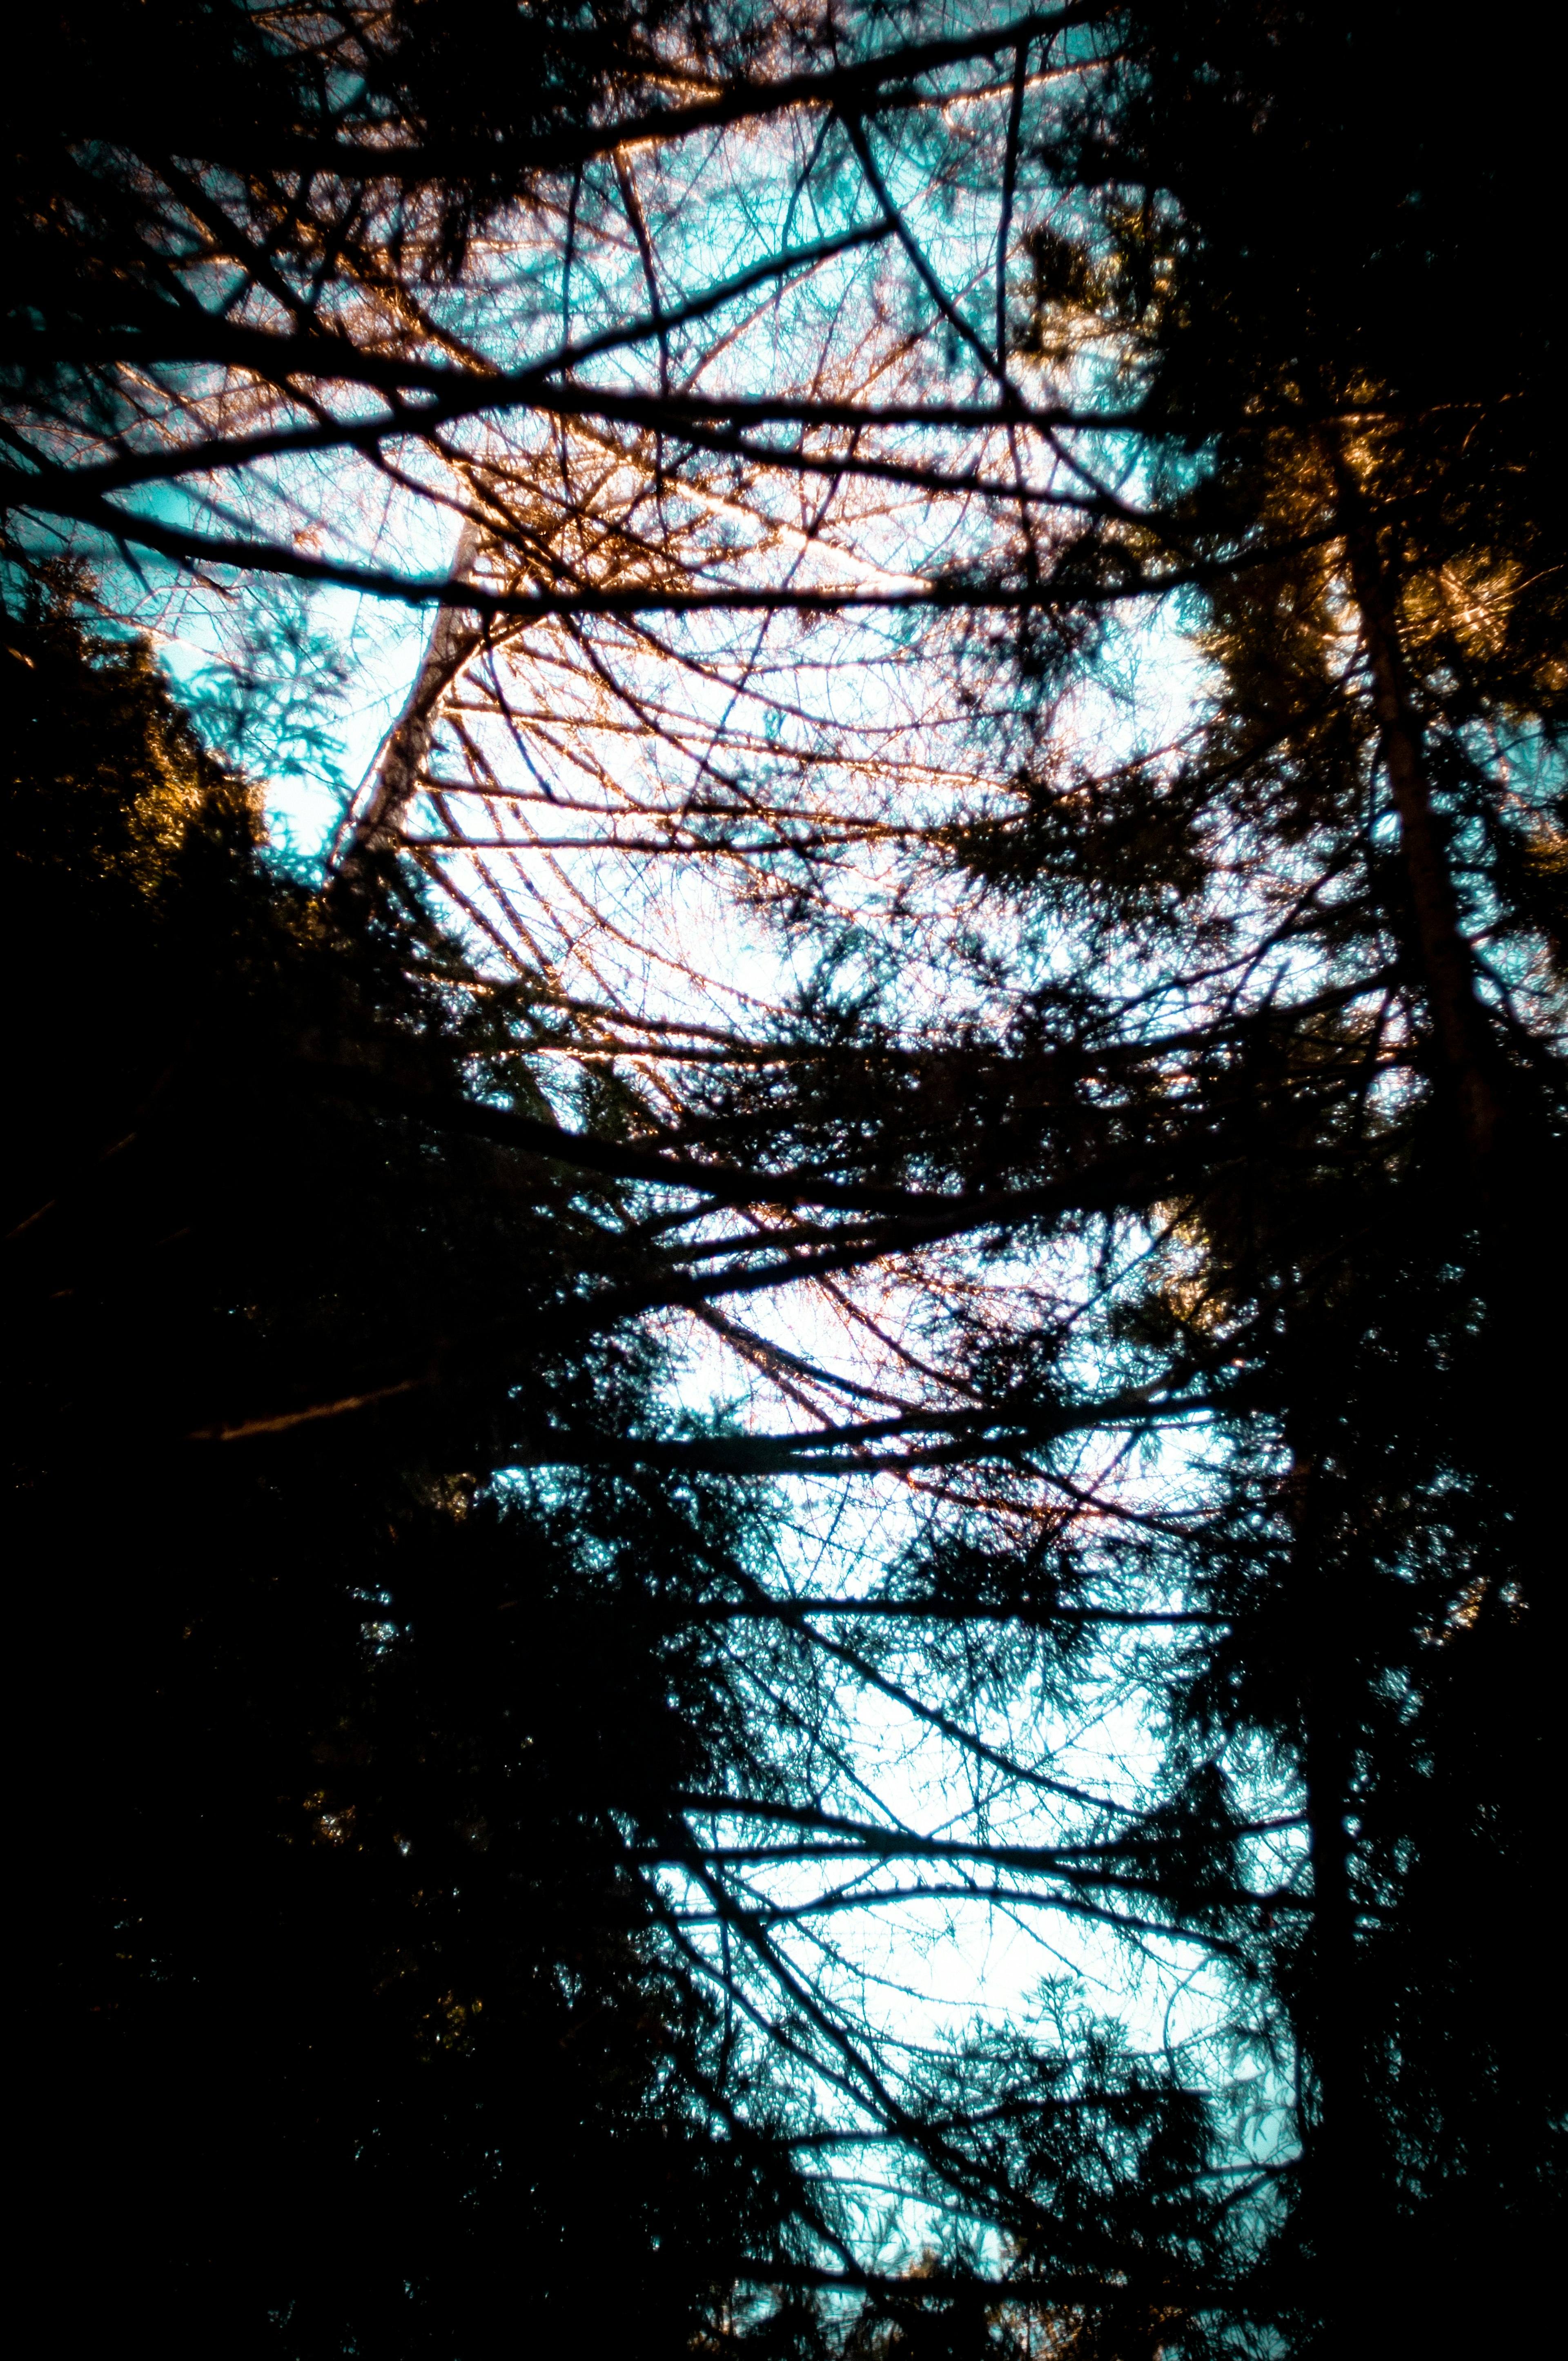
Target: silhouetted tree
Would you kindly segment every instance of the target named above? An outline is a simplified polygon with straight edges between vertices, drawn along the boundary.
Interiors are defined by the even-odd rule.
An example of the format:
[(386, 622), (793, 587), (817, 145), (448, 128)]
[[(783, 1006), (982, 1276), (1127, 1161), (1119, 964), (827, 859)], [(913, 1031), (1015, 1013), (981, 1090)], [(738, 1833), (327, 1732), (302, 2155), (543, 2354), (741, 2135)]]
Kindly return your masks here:
[[(394, 1396), (350, 1428), (308, 1418), (229, 1452), (202, 1438), (263, 1369), (304, 1400), (421, 1304), (528, 1306), (542, 1374), (555, 1358), (550, 1312), (576, 1232), (568, 1204), (505, 1154), (299, 1089), (301, 1050), (413, 1061), (457, 1093), (505, 1020), (428, 918), (385, 897), (346, 933), (262, 853), (254, 791), (202, 751), (142, 647), (91, 641), (59, 600), (8, 622), (4, 670), (12, 776), (7, 891), (17, 1019), (6, 1171), (15, 1372), (10, 1562), (25, 1612), (34, 1755), (51, 1798), (39, 1824), (48, 2090), (34, 2165), (45, 2202), (42, 2278), (72, 2336), (145, 2335), (170, 2351), (500, 2353), (527, 2332), (588, 2351), (607, 2331), (672, 2352), (748, 2318), (733, 2278), (790, 2261), (814, 2213), (773, 2101), (726, 2059), (714, 2005), (661, 1939), (658, 1897), (642, 1867), (683, 1784), (721, 1777), (747, 1745), (724, 1663), (682, 1611), (754, 1550), (755, 1512), (701, 1481), (623, 1476), (485, 1485), (507, 1390), (480, 1380), (429, 1411)], [(632, 1341), (573, 1363), (577, 1407), (613, 1431), (652, 1414), (658, 1356)]]

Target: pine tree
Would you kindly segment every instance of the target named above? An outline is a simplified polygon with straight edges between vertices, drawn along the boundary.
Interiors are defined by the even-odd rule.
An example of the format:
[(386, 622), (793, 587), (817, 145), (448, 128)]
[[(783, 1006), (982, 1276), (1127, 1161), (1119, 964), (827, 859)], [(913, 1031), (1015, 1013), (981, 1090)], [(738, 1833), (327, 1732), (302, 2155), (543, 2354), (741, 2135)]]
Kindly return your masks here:
[[(287, 1417), (277, 1434), (210, 1440), (258, 1377), (306, 1410), (387, 1332), (482, 1301), (529, 1305), (542, 1375), (554, 1358), (549, 1314), (579, 1225), (535, 1165), (299, 1087), (302, 1054), (412, 1061), (456, 1094), (507, 1021), (428, 918), (383, 897), (345, 932), (261, 850), (255, 791), (203, 752), (141, 646), (93, 640), (60, 600), (8, 623), (5, 676), (13, 773), (8, 894), (18, 1016), (6, 1180), (16, 1364), (10, 1559), (26, 1608), (39, 1811), (36, 1907), (49, 2059), (36, 2148), (49, 2284), (81, 2335), (137, 2331), (170, 2352), (510, 2352), (528, 2322), (567, 2348), (613, 2334), (672, 2352), (720, 2331), (739, 2269), (788, 2268), (817, 2208), (794, 2169), (775, 2102), (728, 2060), (713, 2004), (666, 1944), (643, 1861), (683, 1785), (723, 1777), (748, 1748), (725, 1664), (687, 1609), (755, 1550), (757, 1510), (700, 1481), (618, 1476), (486, 1483), (509, 1393), (490, 1380), (370, 1408), (356, 1425)], [(652, 1416), (657, 1357), (634, 1341), (575, 1362), (578, 1413), (617, 1428)]]
[[(1399, 7), (1338, 19), (1245, 7), (1129, 13), (1114, 71), (1062, 126), (1058, 169), (1083, 203), (1076, 256), (1046, 245), (1034, 337), (1048, 347), (1077, 307), (1119, 339), (1153, 498), (1068, 559), (1088, 579), (1180, 585), (1211, 670), (1207, 717), (1176, 753), (1151, 748), (1106, 774), (1047, 762), (1017, 781), (1018, 816), (977, 831), (970, 858), (1074, 923), (1144, 932), (1140, 968), (1189, 1018), (1176, 1056), (1144, 1069), (1160, 1096), (1119, 1104), (1120, 1123), (1168, 1128), (1172, 1091), (1213, 1147), (1168, 1188), (1169, 1276), (1119, 1314), (1159, 1365), (1197, 1365), (1229, 1455), (1224, 1509), (1173, 1555), (1183, 1597), (1223, 1620), (1168, 1677), (1173, 1775), (1256, 1740), (1299, 1766), (1307, 1878), (1230, 1929), (1240, 1957), (1283, 2002), (1299, 2073), (1300, 2160), (1276, 2181), (1282, 2213), (1252, 2273), (1188, 2327), (1267, 2321), (1296, 2350), (1475, 2349), (1541, 2316), (1561, 2164), (1563, 2072), (1528, 1862), (1541, 1856), (1558, 1598), (1550, 1447), (1563, 1395), (1544, 1343), (1561, 1325), (1562, 1278), (1548, 1240), (1563, 1184), (1561, 919), (1563, 521), (1551, 350), (1531, 302), (1547, 144), (1508, 97), (1482, 100)], [(1119, 1030), (1116, 994), (1081, 995), (1066, 1027)], [(1500, 290), (1496, 336), (1459, 326), (1488, 279)], [(1179, 1846), (1156, 1869), (1171, 1901), (1197, 1899)]]

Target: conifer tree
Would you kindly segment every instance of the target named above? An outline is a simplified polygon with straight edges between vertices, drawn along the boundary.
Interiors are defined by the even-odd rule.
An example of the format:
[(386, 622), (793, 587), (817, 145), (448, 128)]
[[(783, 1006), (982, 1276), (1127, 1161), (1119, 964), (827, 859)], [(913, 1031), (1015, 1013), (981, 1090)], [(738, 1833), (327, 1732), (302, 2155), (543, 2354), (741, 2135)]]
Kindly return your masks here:
[[(609, 2332), (660, 2352), (746, 2326), (735, 2275), (790, 2268), (819, 2209), (795, 2169), (777, 2103), (727, 2059), (711, 2003), (666, 1947), (641, 1861), (681, 1785), (728, 1775), (748, 1748), (725, 1665), (682, 1609), (752, 1554), (756, 1510), (702, 1483), (625, 1476), (487, 1488), (503, 1394), (481, 1380), (428, 1415), (408, 1393), (366, 1406), (355, 1430), (308, 1417), (227, 1453), (203, 1439), (263, 1369), (306, 1405), (417, 1305), (526, 1304), (544, 1375), (561, 1268), (587, 1243), (565, 1198), (481, 1142), (432, 1143), (405, 1120), (300, 1090), (301, 1052), (411, 1061), (457, 1093), (505, 1020), (427, 916), (370, 889), (346, 930), (262, 853), (255, 791), (202, 749), (141, 646), (93, 640), (60, 598), (7, 622), (5, 675), (12, 776), (7, 895), (18, 1022), (5, 1180), (15, 1365), (8, 1557), (25, 1601), (35, 1761), (51, 1798), (38, 1830), (48, 2071), (36, 2155), (49, 2300), (88, 2341), (135, 2329), (170, 2352), (498, 2354), (541, 2332), (567, 2346)], [(650, 1414), (657, 1357), (635, 1343), (573, 1363), (577, 1410), (614, 1429)]]
[[(1205, 2296), (1199, 2270), (1182, 2342), (1266, 2323), (1296, 2350), (1475, 2349), (1541, 2316), (1561, 2171), (1563, 2048), (1552, 2035), (1528, 1863), (1541, 1852), (1560, 1596), (1550, 1458), (1563, 1393), (1541, 1352), (1563, 1311), (1550, 1212), (1563, 1191), (1562, 992), (1563, 514), (1551, 347), (1528, 297), (1549, 145), (1515, 97), (1475, 93), (1398, 6), (1344, 19), (1243, 6), (1122, 12), (1113, 70), (1062, 123), (1057, 169), (1083, 204), (1075, 238), (1042, 240), (1034, 336), (1047, 347), (1084, 311), (1118, 344), (1154, 497), (1069, 555), (1091, 577), (1179, 583), (1211, 673), (1201, 725), (1175, 750), (1148, 746), (1107, 772), (1048, 758), (1016, 780), (1017, 815), (978, 829), (969, 856), (999, 883), (1121, 939), (1188, 1023), (1121, 1122), (1166, 1128), (1174, 1094), (1212, 1146), (1168, 1191), (1169, 1275), (1116, 1314), (1159, 1363), (1198, 1366), (1228, 1459), (1223, 1505), (1177, 1548), (1171, 1575), (1219, 1627), (1166, 1675), (1174, 1778), (1253, 1736), (1299, 1768), (1305, 1879), (1231, 1926), (1237, 1955), (1282, 2001), (1297, 2062), (1299, 2158), (1275, 2178), (1276, 2227)], [(1225, 1828), (1189, 1817), (1190, 1839), (1156, 1869), (1164, 1891), (1196, 1900)], [(1114, 990), (1092, 1003), (1080, 984), (1063, 1029), (1128, 1039)], [(1502, 291), (1495, 336), (1459, 326), (1488, 275)]]

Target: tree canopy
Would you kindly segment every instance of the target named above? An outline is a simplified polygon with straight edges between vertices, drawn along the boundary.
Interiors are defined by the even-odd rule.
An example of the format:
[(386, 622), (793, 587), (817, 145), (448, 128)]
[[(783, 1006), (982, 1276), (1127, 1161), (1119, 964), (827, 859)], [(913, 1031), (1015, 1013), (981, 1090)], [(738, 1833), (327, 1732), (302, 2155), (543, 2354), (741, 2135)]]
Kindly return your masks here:
[[(561, 2341), (1118, 2356), (1475, 2348), (1522, 2335), (1549, 2289), (1564, 2091), (1539, 1891), (1550, 1844), (1563, 1162), (1564, 514), (1543, 264), (1546, 82), (1478, 82), (1410, 8), (1120, 7), (314, 9), (171, 5), (53, 16), (48, 101), (17, 130), (6, 469), (15, 942), (27, 984), (10, 1240), (22, 1308), (21, 1527), (66, 1757), (71, 1889), (53, 2170), (121, 2227), (105, 2274), (190, 2342), (239, 2289), (262, 2350), (481, 2353), (546, 2320)], [(430, 618), (411, 688), (316, 873), (265, 851), (259, 785), (290, 697), (318, 728), (349, 593)], [(1039, 1976), (1009, 2001), (920, 2016), (919, 1943), (968, 1958), (1019, 1922), (1040, 1930)], [(201, 647), (233, 693), (183, 716), (137, 630)], [(199, 120), (163, 62), (177, 49), (203, 69)]]

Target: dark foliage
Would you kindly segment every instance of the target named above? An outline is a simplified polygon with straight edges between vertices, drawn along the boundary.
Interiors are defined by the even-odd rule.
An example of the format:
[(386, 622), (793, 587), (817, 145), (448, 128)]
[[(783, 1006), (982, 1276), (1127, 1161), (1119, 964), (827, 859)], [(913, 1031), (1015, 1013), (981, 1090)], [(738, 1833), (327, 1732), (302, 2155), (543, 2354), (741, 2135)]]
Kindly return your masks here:
[[(45, 2110), (30, 2169), (42, 2187), (48, 2299), (87, 2345), (137, 2330), (168, 2351), (487, 2355), (543, 2334), (556, 2350), (678, 2350), (717, 2315), (737, 2263), (786, 2254), (804, 2201), (756, 2092), (743, 2125), (709, 2006), (670, 1961), (636, 1857), (659, 1843), (676, 1785), (721, 1779), (740, 1735), (718, 1659), (681, 1627), (680, 1606), (747, 1557), (747, 1513), (697, 1481), (630, 1476), (483, 1488), (502, 1399), (495, 1387), (445, 1388), (437, 1417), (396, 1400), (348, 1429), (308, 1421), (279, 1436), (214, 1440), (231, 1392), (265, 1380), (297, 1401), (395, 1332), (510, 1294), (541, 1310), (573, 1249), (566, 1211), (544, 1241), (503, 1150), (431, 1145), (410, 1125), (300, 1093), (288, 1067), (308, 1045), (373, 1060), (400, 1046), (456, 1093), (497, 1020), (433, 931), (388, 913), (347, 939), (261, 852), (251, 791), (198, 748), (140, 647), (93, 644), (60, 604), (6, 627), (14, 1059), (5, 1193), (13, 1238), (12, 1577), (24, 1602), (37, 1771)], [(578, 1407), (612, 1426), (648, 1414), (652, 1363), (630, 1351), (578, 1367)]]
[[(1118, 1321), (1154, 1367), (1201, 1364), (1229, 1455), (1223, 1511), (1169, 1549), (1164, 1575), (1223, 1623), (1167, 1681), (1171, 1779), (1245, 1742), (1299, 1770), (1305, 1873), (1229, 1922), (1238, 1960), (1281, 2005), (1297, 2066), (1299, 2153), (1207, 2247), (1210, 2294), (1160, 2332), (1173, 2349), (1262, 2330), (1299, 2351), (1478, 2351), (1543, 2316), (1567, 2097), (1532, 1863), (1545, 1859), (1562, 1598), (1554, 1457), (1561, 1420), (1562, 963), (1563, 623), (1568, 569), (1553, 337), (1538, 298), (1549, 134), (1515, 76), (1474, 82), (1417, 12), (1233, 6), (1120, 12), (1112, 70), (1062, 125), (1055, 162), (1085, 207), (1080, 247), (1044, 249), (1036, 343), (1075, 309), (1121, 322), (1153, 496), (1142, 516), (1102, 528), (1124, 562), (1188, 572), (1188, 615), (1212, 665), (1206, 724), (1182, 745), (1082, 779), (1049, 768), (1020, 785), (1019, 819), (976, 832), (972, 866), (1103, 944), (1131, 945), (1188, 1021), (1175, 1068), (1125, 1064), (1114, 1110), (1125, 1136), (1208, 1122), (1216, 1153), (1168, 1196), (1177, 1268)], [(1190, 1913), (1223, 1825), (1150, 1856), (1171, 1907)], [(1119, 979), (1097, 1019), (1114, 1034)]]

